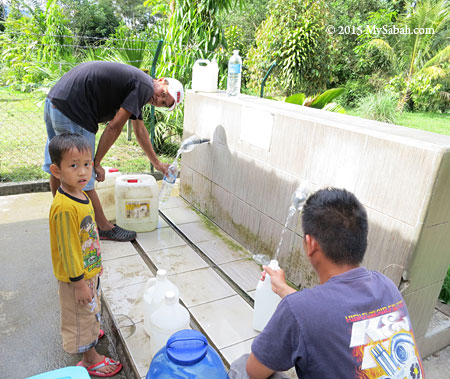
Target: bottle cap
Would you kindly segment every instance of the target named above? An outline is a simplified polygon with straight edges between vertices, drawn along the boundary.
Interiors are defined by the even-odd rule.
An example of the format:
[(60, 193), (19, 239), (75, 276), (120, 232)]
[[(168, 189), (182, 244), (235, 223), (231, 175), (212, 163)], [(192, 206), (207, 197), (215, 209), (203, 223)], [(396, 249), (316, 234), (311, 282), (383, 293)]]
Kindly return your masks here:
[(167, 278), (167, 271), (164, 269), (159, 269), (157, 272), (157, 278), (161, 280), (163, 280)]
[(199, 362), (207, 355), (208, 343), (206, 337), (200, 332), (196, 330), (184, 329), (173, 334), (168, 340), (166, 344), (166, 352), (169, 359), (177, 365), (190, 366)]
[(166, 291), (165, 294), (165, 302), (167, 305), (171, 305), (177, 303), (177, 297), (174, 291)]
[(268, 266), (270, 268), (273, 270), (279, 270), (280, 268), (277, 260), (271, 260)]

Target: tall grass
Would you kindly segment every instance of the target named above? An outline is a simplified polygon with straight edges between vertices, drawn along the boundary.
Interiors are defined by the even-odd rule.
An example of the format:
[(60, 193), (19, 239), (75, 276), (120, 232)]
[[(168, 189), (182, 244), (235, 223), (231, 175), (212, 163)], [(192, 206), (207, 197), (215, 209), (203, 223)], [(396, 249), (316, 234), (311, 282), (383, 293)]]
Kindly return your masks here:
[(365, 118), (376, 120), (381, 122), (385, 122), (395, 124), (397, 123), (397, 109), (398, 97), (390, 92), (379, 92), (374, 94), (371, 94), (361, 99), (358, 105), (357, 112), (361, 114)]

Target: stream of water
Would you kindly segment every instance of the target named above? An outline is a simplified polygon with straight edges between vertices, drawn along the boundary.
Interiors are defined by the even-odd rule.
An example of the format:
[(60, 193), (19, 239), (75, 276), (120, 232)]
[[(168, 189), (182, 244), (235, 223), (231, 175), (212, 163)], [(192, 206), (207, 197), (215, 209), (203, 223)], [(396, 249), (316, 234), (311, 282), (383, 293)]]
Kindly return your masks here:
[[(295, 214), (301, 210), (308, 196), (309, 192), (309, 186), (307, 183), (303, 183), (302, 185), (297, 188), (292, 197), (291, 204), (288, 211), (288, 215), (282, 231), (280, 239), (273, 259), (278, 261), (283, 240), (287, 230), (290, 223)], [(262, 265), (267, 265), (270, 263), (270, 259), (268, 255), (264, 254), (257, 254), (252, 256), (256, 263)]]

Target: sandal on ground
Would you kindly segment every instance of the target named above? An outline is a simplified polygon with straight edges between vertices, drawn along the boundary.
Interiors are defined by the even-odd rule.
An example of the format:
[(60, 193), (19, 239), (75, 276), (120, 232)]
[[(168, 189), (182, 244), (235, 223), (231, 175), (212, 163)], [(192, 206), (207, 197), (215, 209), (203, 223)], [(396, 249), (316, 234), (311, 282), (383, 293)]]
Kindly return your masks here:
[[(111, 377), (115, 375), (120, 372), (122, 368), (122, 364), (113, 360), (113, 359), (106, 357), (102, 360), (102, 361), (88, 367), (84, 366), (81, 361), (77, 363), (77, 366), (81, 366), (86, 368), (89, 374), (89, 375), (101, 377)], [(110, 366), (113, 365), (117, 366), (115, 370), (112, 372), (108, 373), (104, 373), (98, 370), (101, 368), (106, 366)]]
[(108, 230), (104, 231), (99, 229), (99, 236), (101, 240), (109, 240), (122, 242), (126, 242), (134, 240), (136, 237), (136, 232), (127, 230), (120, 227), (115, 224), (114, 223), (114, 227), (110, 230)]
[(105, 334), (103, 330), (101, 329), (99, 329), (98, 340), (102, 339), (103, 338)]

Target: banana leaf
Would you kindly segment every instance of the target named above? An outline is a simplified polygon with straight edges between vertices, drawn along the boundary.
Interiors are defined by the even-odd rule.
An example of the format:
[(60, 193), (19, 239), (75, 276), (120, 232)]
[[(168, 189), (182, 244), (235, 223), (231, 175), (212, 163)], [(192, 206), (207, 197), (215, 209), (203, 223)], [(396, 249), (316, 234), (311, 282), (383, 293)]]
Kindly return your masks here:
[(297, 93), (286, 98), (285, 101), (286, 102), (299, 105), (302, 105), (305, 99), (306, 95), (303, 93)]
[(329, 103), (335, 98), (344, 92), (345, 88), (336, 88), (325, 91), (324, 93), (323, 93), (317, 96), (311, 104), (310, 107), (321, 109), (325, 107), (325, 105)]

